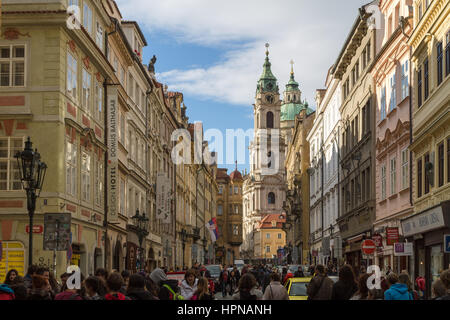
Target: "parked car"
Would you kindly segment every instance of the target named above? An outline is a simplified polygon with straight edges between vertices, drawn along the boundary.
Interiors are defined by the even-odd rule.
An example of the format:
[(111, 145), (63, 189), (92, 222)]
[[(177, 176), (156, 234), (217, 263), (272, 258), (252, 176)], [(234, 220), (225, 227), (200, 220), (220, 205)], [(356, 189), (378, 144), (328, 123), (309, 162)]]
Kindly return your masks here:
[(306, 277), (302, 278), (289, 278), (286, 283), (285, 286), (289, 296), (289, 300), (306, 300), (308, 299), (307, 290), (308, 285), (312, 278), (313, 277)]

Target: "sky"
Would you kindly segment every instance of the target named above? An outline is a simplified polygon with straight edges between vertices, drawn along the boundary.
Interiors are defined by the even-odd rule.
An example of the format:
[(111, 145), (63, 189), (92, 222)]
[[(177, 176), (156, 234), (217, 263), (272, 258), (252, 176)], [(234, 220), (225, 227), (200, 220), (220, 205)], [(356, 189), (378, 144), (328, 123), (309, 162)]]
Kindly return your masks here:
[[(315, 109), (315, 90), (324, 88), (327, 72), (335, 62), (358, 14), (358, 8), (370, 1), (366, 0), (271, 0), (229, 0), (225, 1), (209, 0), (116, 0), (124, 20), (137, 21), (146, 38), (148, 45), (144, 50), (144, 64), (148, 62), (154, 54), (158, 58), (155, 67), (157, 80), (168, 85), (168, 90), (183, 92), (189, 122), (201, 121), (205, 130), (212, 128), (221, 130), (225, 135), (225, 129), (240, 129), (247, 130), (253, 128), (253, 106), (257, 81), (261, 74), (265, 56), (265, 44), (268, 43), (273, 74), (277, 77), (281, 95), (289, 79), (290, 61), (294, 61), (295, 76), (302, 92), (302, 99), (306, 99), (311, 107)], [(249, 169), (248, 154), (246, 164), (238, 164), (238, 170)], [(234, 170), (235, 165), (231, 163), (218, 166)]]

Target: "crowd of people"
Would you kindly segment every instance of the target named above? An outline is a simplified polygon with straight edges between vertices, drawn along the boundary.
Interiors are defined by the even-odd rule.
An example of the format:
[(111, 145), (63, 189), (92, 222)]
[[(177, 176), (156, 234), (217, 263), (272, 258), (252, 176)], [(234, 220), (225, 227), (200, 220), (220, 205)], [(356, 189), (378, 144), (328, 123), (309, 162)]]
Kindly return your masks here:
[[(356, 273), (352, 266), (344, 265), (337, 271), (329, 266), (317, 265), (305, 270), (300, 266), (294, 273), (285, 267), (281, 269), (262, 265), (252, 266), (246, 265), (240, 270), (235, 266), (222, 266), (217, 286), (212, 279), (209, 271), (203, 266), (195, 264), (193, 268), (186, 270), (182, 281), (167, 278), (168, 269), (157, 268), (150, 273), (142, 272), (132, 274), (127, 270), (111, 273), (101, 268), (97, 269), (93, 275), (86, 278), (81, 274), (81, 285), (78, 289), (66, 283), (71, 275), (67, 273), (62, 274), (58, 282), (48, 268), (33, 266), (29, 267), (27, 274), (23, 277), (14, 269), (8, 271), (4, 283), (0, 285), (0, 300), (215, 300), (215, 293), (221, 293), (224, 299), (230, 294), (232, 300), (290, 300), (285, 284), (290, 277), (303, 278), (306, 274), (312, 278), (307, 286), (308, 300), (419, 300), (425, 298), (425, 280), (419, 276), (413, 284), (408, 273), (404, 271), (398, 274), (391, 271), (383, 276), (378, 289), (371, 286), (370, 274), (363, 272)], [(450, 300), (450, 269), (446, 269), (432, 284), (432, 300)], [(337, 276), (337, 281), (332, 281), (331, 276)]]

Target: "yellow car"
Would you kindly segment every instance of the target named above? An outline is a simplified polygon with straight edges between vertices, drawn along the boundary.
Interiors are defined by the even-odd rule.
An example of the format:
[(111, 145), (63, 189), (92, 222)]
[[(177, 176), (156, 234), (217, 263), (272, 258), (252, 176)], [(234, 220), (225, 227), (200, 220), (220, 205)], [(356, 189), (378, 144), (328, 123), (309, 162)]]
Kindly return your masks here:
[(312, 278), (313, 277), (305, 277), (301, 278), (289, 278), (286, 283), (285, 286), (289, 296), (289, 300), (307, 300), (308, 297), (307, 292), (307, 287)]

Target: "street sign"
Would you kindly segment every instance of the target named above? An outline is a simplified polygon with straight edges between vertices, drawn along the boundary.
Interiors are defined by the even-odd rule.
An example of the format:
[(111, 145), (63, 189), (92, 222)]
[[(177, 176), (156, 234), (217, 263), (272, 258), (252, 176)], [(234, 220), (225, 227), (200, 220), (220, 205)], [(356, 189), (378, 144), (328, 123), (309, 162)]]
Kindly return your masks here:
[[(38, 234), (42, 233), (44, 228), (43, 227), (42, 225), (33, 225), (33, 233)], [(26, 227), (26, 233), (29, 233), (30, 229), (28, 224)]]
[(364, 240), (361, 247), (363, 252), (364, 253), (368, 255), (372, 255), (375, 251), (376, 250), (376, 246), (374, 241), (370, 239), (366, 239), (368, 240)]
[(444, 253), (450, 253), (450, 235), (444, 235)]
[(413, 243), (408, 243), (395, 243), (394, 246), (394, 256), (412, 256), (413, 254)]
[(46, 213), (44, 216), (44, 240), (43, 249), (53, 251), (53, 250), (60, 251), (65, 251), (69, 249), (70, 243), (71, 221), (71, 213)]
[(374, 241), (377, 248), (383, 247), (382, 236), (380, 234), (376, 234), (372, 236), (372, 240)]
[(386, 232), (387, 238), (386, 236), (387, 244), (388, 245), (392, 245), (398, 242), (399, 240), (399, 228), (397, 227), (393, 228), (386, 228)]

